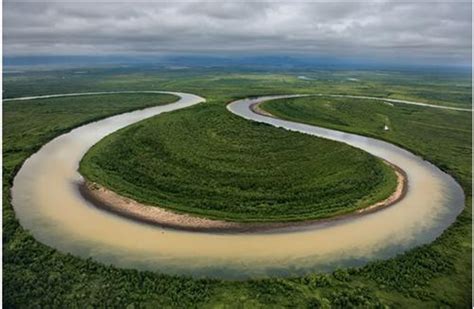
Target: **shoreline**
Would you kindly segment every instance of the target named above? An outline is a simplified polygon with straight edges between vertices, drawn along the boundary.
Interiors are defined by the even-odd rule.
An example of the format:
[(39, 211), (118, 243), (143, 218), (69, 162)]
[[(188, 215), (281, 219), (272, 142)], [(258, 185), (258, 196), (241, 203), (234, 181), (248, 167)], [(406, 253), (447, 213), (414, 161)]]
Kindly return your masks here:
[(357, 217), (379, 211), (395, 204), (405, 196), (407, 191), (407, 180), (405, 172), (399, 168), (387, 162), (384, 162), (394, 168), (397, 178), (397, 186), (395, 191), (387, 198), (372, 205), (343, 214), (327, 218), (313, 219), (298, 221), (276, 222), (241, 222), (212, 219), (184, 213), (180, 213), (157, 206), (153, 206), (144, 204), (118, 194), (98, 184), (87, 181), (81, 182), (78, 187), (80, 193), (82, 197), (98, 208), (102, 209), (123, 217), (144, 223), (171, 229), (178, 230), (198, 232), (221, 233), (244, 233), (267, 232), (277, 232), (283, 230), (287, 232), (297, 228), (312, 227), (318, 225)]
[[(180, 213), (157, 206), (153, 206), (144, 204), (118, 194), (98, 184), (87, 181), (87, 180), (79, 184), (79, 191), (82, 196), (96, 207), (139, 222), (176, 230), (216, 233), (243, 233), (266, 232), (277, 232), (283, 230), (299, 229), (337, 221), (344, 220), (376, 212), (394, 204), (401, 200), (405, 197), (407, 190), (407, 177), (405, 172), (400, 168), (384, 160), (383, 162), (392, 167), (397, 176), (397, 185), (395, 190), (390, 196), (383, 200), (362, 208), (354, 210), (348, 213), (333, 216), (326, 218), (297, 221), (275, 222), (244, 222), (228, 221), (216, 219), (211, 219), (192, 214)], [(274, 117), (273, 115), (259, 108), (258, 103), (249, 106), (255, 113), (269, 117)]]

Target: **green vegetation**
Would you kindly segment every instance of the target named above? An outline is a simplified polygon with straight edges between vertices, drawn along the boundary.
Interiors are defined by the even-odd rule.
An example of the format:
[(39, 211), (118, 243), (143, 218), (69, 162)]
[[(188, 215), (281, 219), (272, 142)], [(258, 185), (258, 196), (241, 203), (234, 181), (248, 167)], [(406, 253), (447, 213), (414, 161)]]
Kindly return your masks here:
[[(23, 229), (15, 218), (10, 202), (9, 192), (15, 172), (26, 158), (47, 140), (86, 121), (99, 117), (97, 110), (103, 108), (104, 96), (83, 114), (76, 117), (69, 123), (63, 121), (80, 106), (71, 104), (66, 113), (58, 106), (21, 102), (4, 103), (3, 205), (3, 304), (5, 308), (28, 307), (142, 307), (219, 308), (289, 307), (304, 308), (331, 307), (340, 308), (357, 307), (366, 308), (386, 306), (408, 308), (471, 307), (471, 230), (472, 224), (470, 163), (471, 155), (461, 151), (452, 156), (453, 149), (471, 148), (470, 133), (456, 134), (470, 131), (470, 115), (447, 111), (434, 111), (440, 118), (424, 117), (411, 133), (412, 145), (407, 138), (398, 142), (405, 147), (410, 147), (452, 173), (463, 186), (467, 197), (467, 206), (456, 222), (431, 244), (417, 248), (386, 261), (375, 262), (358, 269), (339, 270), (331, 274), (313, 274), (296, 278), (253, 280), (238, 282), (203, 280), (162, 275), (157, 273), (118, 269), (89, 260), (85, 260), (61, 253), (38, 242)], [(434, 97), (443, 98), (447, 95), (455, 105), (469, 106), (470, 99), (455, 100), (448, 89), (456, 90), (464, 98), (470, 97), (470, 79), (462, 77), (408, 74), (392, 72), (358, 72), (373, 84), (364, 93), (359, 83), (342, 81), (341, 77), (354, 76), (354, 72), (312, 72), (284, 74), (243, 74), (229, 82), (236, 74), (232, 72), (104, 72), (98, 70), (89, 72), (88, 77), (62, 79), (63, 72), (38, 73), (5, 78), (6, 92), (9, 96), (100, 90), (114, 90), (163, 89), (194, 92), (212, 100), (217, 105), (238, 97), (260, 94), (306, 92), (342, 92), (356, 94), (384, 93), (389, 89), (397, 89), (398, 95), (414, 96), (421, 88), (430, 89)], [(15, 112), (24, 103), (32, 104), (27, 118)], [(307, 75), (324, 81), (298, 81), (293, 75)], [(453, 130), (444, 130), (444, 141), (438, 141), (439, 125), (450, 126)], [(369, 127), (374, 123), (367, 115), (359, 121), (358, 126)], [(427, 112), (403, 105), (413, 111), (413, 117)], [(140, 107), (128, 101), (124, 109)], [(397, 118), (390, 118), (391, 127), (396, 127)], [(47, 109), (52, 119), (41, 113)], [(402, 119), (412, 119), (408, 112)], [(28, 131), (33, 123), (36, 130)], [(16, 147), (7, 148), (13, 141)]]
[[(411, 150), (455, 176), (466, 186), (471, 183), (471, 156), (472, 152), (471, 137), (471, 126), (472, 116), (470, 112), (452, 111), (401, 104), (393, 104), (361, 99), (310, 97), (265, 102), (261, 106), (262, 108), (281, 118), (374, 137), (385, 140)], [(384, 130), (385, 124), (390, 130)]]
[(231, 114), (225, 110), (223, 102), (212, 101), (207, 104), (172, 113), (166, 117), (154, 117), (110, 135), (93, 147), (82, 160), (80, 172), (88, 179), (141, 202), (208, 217), (240, 221), (285, 221), (323, 218), (349, 212), (387, 198), (396, 188), (396, 177), (391, 168), (380, 160), (358, 149), (339, 143), (247, 121)]
[(176, 96), (164, 94), (110, 94), (97, 96), (96, 95), (71, 97), (40, 99), (25, 101), (8, 101), (3, 103), (3, 131), (4, 172), (6, 167), (10, 166), (9, 162), (5, 162), (5, 158), (16, 158), (13, 164), (18, 164), (42, 145), (53, 138), (77, 126), (116, 114), (157, 105), (170, 103), (178, 100)]
[[(111, 67), (113, 68), (83, 68), (81, 74), (77, 74), (77, 69), (67, 69), (51, 71), (35, 71), (18, 74), (6, 74), (4, 78), (4, 98), (30, 95), (98, 91), (125, 90), (170, 90), (197, 93), (204, 97), (257, 95), (268, 94), (313, 93), (368, 95), (379, 97), (408, 100), (462, 107), (470, 107), (472, 98), (471, 87), (471, 72), (459, 73), (416, 70), (411, 72), (389, 71), (363, 71), (321, 70), (309, 69), (305, 71), (297, 70), (288, 70), (254, 71), (247, 69), (194, 68), (190, 69), (172, 70), (157, 67), (141, 68)], [(312, 80), (302, 80), (297, 76), (307, 76)]]

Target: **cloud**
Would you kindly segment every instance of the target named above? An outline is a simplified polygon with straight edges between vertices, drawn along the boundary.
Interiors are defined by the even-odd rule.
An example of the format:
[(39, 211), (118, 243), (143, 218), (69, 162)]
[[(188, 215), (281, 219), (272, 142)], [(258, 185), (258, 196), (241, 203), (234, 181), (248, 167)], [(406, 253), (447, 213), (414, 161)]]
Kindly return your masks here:
[(399, 58), (452, 62), (470, 63), (471, 53), (471, 2), (389, 2), (385, 1), (365, 2), (350, 1), (342, 2), (195, 2), (191, 1), (185, 2), (68, 2), (6, 1), (4, 5), (4, 52), (5, 56), (22, 55), (82, 55), (137, 54), (201, 53), (212, 54), (251, 53), (264, 54), (287, 53), (301, 53), (316, 56)]

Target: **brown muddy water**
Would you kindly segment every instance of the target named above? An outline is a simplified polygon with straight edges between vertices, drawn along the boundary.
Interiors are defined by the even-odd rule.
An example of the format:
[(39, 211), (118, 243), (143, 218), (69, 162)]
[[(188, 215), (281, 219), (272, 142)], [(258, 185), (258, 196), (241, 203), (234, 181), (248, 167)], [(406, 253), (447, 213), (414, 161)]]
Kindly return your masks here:
[(408, 178), (408, 190), (404, 199), (392, 206), (368, 215), (268, 233), (207, 233), (172, 230), (133, 221), (94, 207), (79, 194), (78, 186), (83, 180), (77, 171), (79, 162), (88, 149), (108, 134), (140, 120), (168, 111), (176, 110), (202, 102), (203, 98), (191, 94), (173, 93), (181, 97), (179, 102), (115, 116), (79, 127), (49, 142), (25, 162), (15, 178), (12, 190), (13, 206), (22, 226), (41, 242), (64, 252), (123, 268), (158, 271), (164, 273), (231, 279), (240, 279), (260, 277), (297, 275), (315, 271), (330, 271), (340, 267), (359, 266), (376, 259), (386, 259), (420, 244), (431, 242), (451, 224), (464, 207), (464, 195), (460, 186), (448, 175), (429, 163), (405, 150), (385, 142), (360, 136), (272, 118), (256, 114), (250, 110), (250, 105), (258, 102), (286, 97), (278, 96), (239, 100), (228, 105), (228, 111), (247, 119), (338, 141), (357, 147), (386, 160), (404, 170)]

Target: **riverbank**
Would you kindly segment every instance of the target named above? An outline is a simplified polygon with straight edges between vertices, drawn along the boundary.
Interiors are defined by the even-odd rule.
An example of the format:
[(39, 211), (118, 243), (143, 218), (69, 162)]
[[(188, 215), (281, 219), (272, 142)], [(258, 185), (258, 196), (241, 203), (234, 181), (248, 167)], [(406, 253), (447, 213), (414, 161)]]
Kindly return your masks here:
[(283, 230), (290, 230), (312, 226), (338, 220), (346, 220), (358, 216), (372, 213), (392, 205), (403, 199), (407, 191), (407, 178), (405, 172), (397, 166), (384, 161), (388, 165), (392, 167), (397, 177), (397, 185), (395, 190), (388, 198), (371, 205), (348, 213), (337, 215), (327, 218), (311, 220), (287, 222), (254, 222), (254, 223), (217, 220), (200, 217), (189, 214), (175, 212), (164, 208), (144, 204), (118, 194), (96, 183), (85, 181), (79, 185), (79, 190), (83, 197), (97, 207), (111, 212), (121, 216), (145, 223), (178, 230), (202, 232), (231, 233), (277, 232)]

